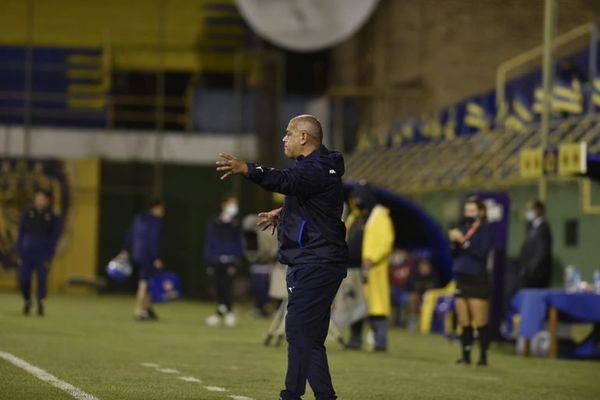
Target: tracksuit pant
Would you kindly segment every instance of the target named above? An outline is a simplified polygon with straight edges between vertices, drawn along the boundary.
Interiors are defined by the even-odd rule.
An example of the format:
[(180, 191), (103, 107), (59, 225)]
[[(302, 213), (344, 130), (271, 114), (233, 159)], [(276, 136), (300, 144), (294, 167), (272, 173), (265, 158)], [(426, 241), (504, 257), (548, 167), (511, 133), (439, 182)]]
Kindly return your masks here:
[(27, 303), (31, 303), (31, 284), (32, 276), (34, 272), (37, 274), (37, 300), (39, 302), (45, 299), (47, 295), (47, 274), (48, 272), (45, 260), (32, 260), (24, 259), (18, 271), (20, 288), (23, 298)]
[(304, 393), (307, 379), (314, 392), (317, 400), (331, 400), (337, 398), (333, 387), (328, 365), (326, 350), (324, 343), (328, 332), (332, 302), (343, 279), (346, 275), (346, 268), (341, 266), (324, 264), (320, 265), (304, 265), (289, 266), (286, 278), (289, 296), (286, 320), (286, 333), (288, 344), (288, 367), (285, 382), (285, 389), (281, 393), (281, 400), (299, 400)]
[(235, 274), (235, 266), (231, 264), (218, 264), (215, 269), (215, 285), (217, 301), (217, 310), (218, 314), (223, 315), (232, 311), (233, 309), (233, 285)]

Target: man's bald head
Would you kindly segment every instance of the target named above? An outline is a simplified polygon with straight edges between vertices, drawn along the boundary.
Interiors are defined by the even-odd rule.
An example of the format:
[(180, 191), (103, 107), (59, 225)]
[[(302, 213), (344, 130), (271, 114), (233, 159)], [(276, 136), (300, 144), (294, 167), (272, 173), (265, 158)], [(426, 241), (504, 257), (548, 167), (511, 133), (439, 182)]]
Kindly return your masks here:
[(284, 145), (284, 152), (287, 158), (296, 159), (301, 156), (306, 156), (311, 153), (322, 145), (323, 133), (321, 124), (315, 116), (309, 115), (300, 115), (293, 118), (289, 121), (286, 131), (286, 134), (283, 139)]
[(323, 142), (323, 132), (321, 124), (319, 120), (315, 116), (307, 114), (303, 114), (293, 118), (290, 122), (294, 124), (299, 131), (303, 131), (313, 138), (316, 139), (319, 144)]

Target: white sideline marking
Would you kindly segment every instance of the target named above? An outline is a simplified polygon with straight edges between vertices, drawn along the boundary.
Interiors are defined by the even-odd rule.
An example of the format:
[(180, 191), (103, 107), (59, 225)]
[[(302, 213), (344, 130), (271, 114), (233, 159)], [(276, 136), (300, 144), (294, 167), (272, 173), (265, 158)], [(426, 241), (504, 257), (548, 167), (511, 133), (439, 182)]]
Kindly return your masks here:
[(187, 382), (201, 383), (202, 381), (199, 379), (194, 377), (188, 376), (182, 376), (184, 377), (179, 377), (180, 380)]
[(160, 368), (156, 369), (160, 372), (162, 372), (168, 374), (179, 374), (179, 371), (175, 369), (169, 368)]
[(224, 388), (223, 387), (213, 386), (205, 386), (204, 388), (207, 390), (217, 392), (225, 392), (228, 390)]
[(62, 380), (42, 369), (33, 365), (22, 359), (17, 357), (10, 353), (0, 351), (0, 358), (5, 360), (33, 375), (39, 379), (52, 385), (57, 388), (66, 392), (78, 400), (99, 400), (95, 396), (91, 395), (72, 385)]
[[(169, 374), (179, 374), (178, 370), (171, 368), (160, 368), (159, 364), (153, 363), (143, 362), (138, 364), (144, 367), (154, 368), (158, 371)], [(202, 380), (191, 376), (179, 376), (178, 379), (185, 382), (198, 383), (202, 383)], [(213, 386), (204, 386), (204, 389), (215, 392), (226, 392), (229, 390), (223, 387)], [(253, 398), (245, 396), (237, 395), (229, 395), (228, 397), (234, 400), (254, 400)], [(229, 367), (233, 370), (238, 370), (240, 367), (234, 366)], [(92, 399), (84, 399), (87, 400), (94, 400)]]

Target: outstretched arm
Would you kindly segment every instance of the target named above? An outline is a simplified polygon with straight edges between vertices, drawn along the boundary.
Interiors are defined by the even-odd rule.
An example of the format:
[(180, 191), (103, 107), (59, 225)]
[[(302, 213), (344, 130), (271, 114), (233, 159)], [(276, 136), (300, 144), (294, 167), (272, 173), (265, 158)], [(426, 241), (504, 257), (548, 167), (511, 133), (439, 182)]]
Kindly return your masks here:
[(221, 153), (220, 155), (223, 159), (216, 162), (217, 167), (217, 171), (225, 173), (221, 177), (221, 181), (231, 175), (238, 174), (242, 174), (252, 181), (269, 191), (281, 193), (287, 195), (310, 194), (318, 190), (321, 184), (317, 170), (308, 166), (301, 168), (294, 168), (279, 170), (273, 168), (269, 168), (240, 160), (231, 155)]

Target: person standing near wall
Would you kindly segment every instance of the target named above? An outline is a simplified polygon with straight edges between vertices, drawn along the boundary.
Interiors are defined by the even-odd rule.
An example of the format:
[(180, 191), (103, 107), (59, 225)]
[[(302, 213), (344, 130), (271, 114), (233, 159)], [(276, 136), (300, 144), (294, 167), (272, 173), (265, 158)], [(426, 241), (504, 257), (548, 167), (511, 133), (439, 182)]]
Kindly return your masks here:
[(126, 260), (130, 260), (133, 266), (138, 272), (138, 285), (134, 310), (134, 318), (139, 321), (144, 321), (158, 318), (152, 306), (152, 302), (149, 290), (149, 282), (156, 273), (156, 271), (162, 269), (163, 263), (160, 254), (160, 242), (163, 226), (163, 219), (165, 212), (164, 202), (158, 198), (150, 202), (147, 210), (140, 213), (135, 217), (128, 231), (123, 249), (119, 256)]
[(221, 202), (219, 215), (208, 222), (206, 230), (205, 249), (204, 253), (208, 276), (213, 276), (217, 300), (217, 312), (206, 319), (206, 324), (213, 327), (218, 326), (223, 322), (229, 327), (235, 327), (237, 319), (233, 311), (233, 285), (236, 272), (243, 258), (242, 237), (242, 229), (237, 217), (239, 209), (238, 199), (231, 195), (225, 195)]
[(36, 190), (34, 198), (34, 206), (23, 211), (18, 230), (17, 249), (19, 269), (18, 271), (20, 287), (24, 301), (23, 314), (29, 315), (31, 308), (31, 279), (34, 271), (37, 275), (37, 312), (39, 316), (44, 316), (45, 312), (47, 293), (47, 276), (51, 262), (54, 256), (60, 233), (60, 219), (51, 210), (52, 198), (51, 193), (43, 190)]
[(471, 197), (464, 203), (463, 222), (460, 227), (449, 231), (449, 238), (452, 246), (454, 257), (454, 271), (456, 282), (455, 305), (458, 321), (462, 330), (461, 334), (462, 354), (456, 364), (471, 365), (471, 350), (474, 339), (473, 325), (476, 327), (480, 346), (480, 358), (477, 365), (482, 366), (487, 366), (487, 353), (490, 342), (490, 334), (488, 326), (488, 316), (490, 292), (490, 286), (487, 269), (488, 259), (493, 247), (492, 231), (487, 221), (486, 205), (478, 199)]
[(545, 206), (543, 202), (539, 200), (532, 200), (527, 204), (526, 219), (528, 223), (526, 238), (522, 246), (518, 260), (519, 273), (520, 283), (521, 287), (535, 288), (547, 288), (550, 286), (552, 277), (552, 235), (550, 227), (545, 217)]

